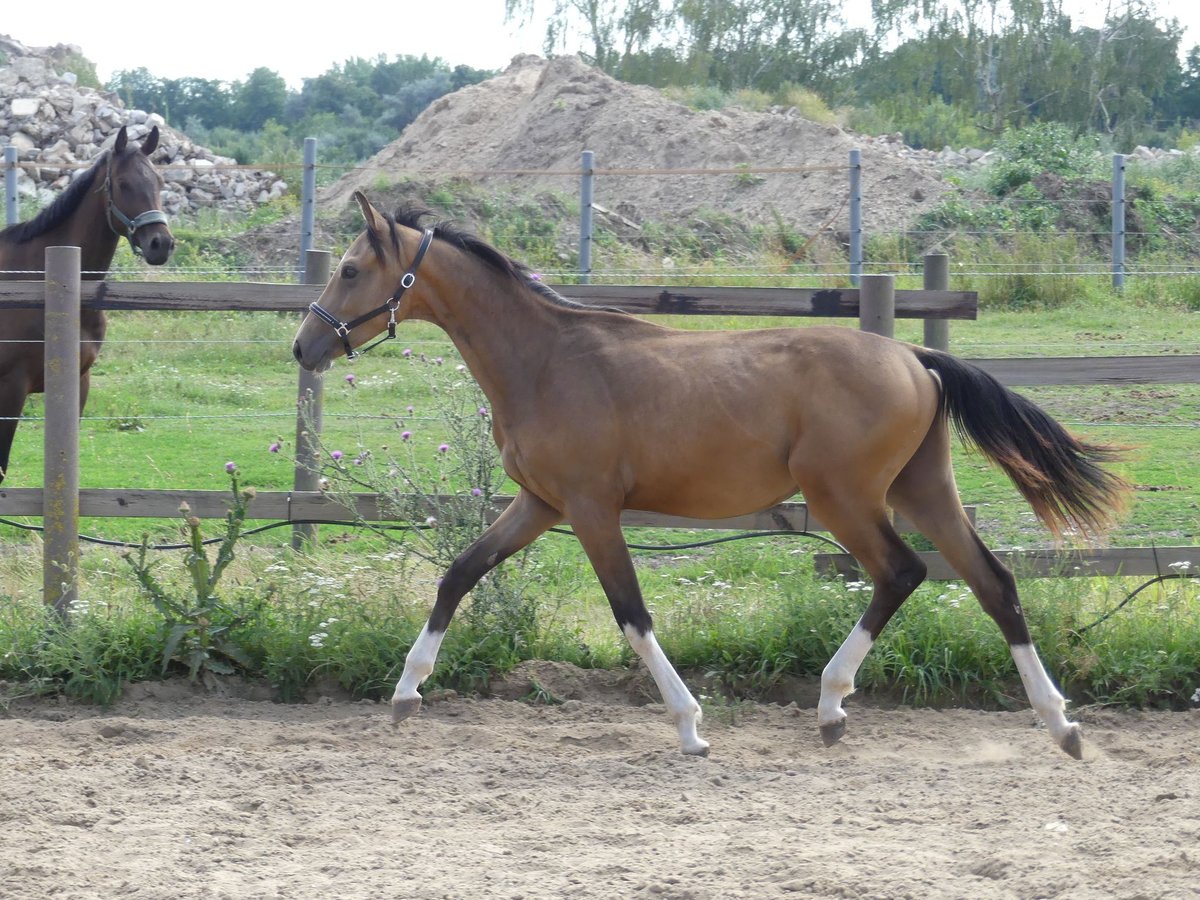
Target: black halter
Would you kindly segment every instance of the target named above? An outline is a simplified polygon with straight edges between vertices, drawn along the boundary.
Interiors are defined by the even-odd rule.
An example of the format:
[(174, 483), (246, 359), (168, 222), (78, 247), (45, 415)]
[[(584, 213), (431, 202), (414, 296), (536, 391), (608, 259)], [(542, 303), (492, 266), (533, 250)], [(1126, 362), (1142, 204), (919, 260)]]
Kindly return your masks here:
[(125, 227), (124, 235), (127, 239), (135, 255), (141, 255), (141, 250), (134, 241), (134, 235), (139, 228), (151, 224), (160, 223), (166, 225), (170, 224), (168, 218), (163, 211), (156, 209), (147, 210), (131, 219), (118, 209), (113, 200), (111, 184), (112, 164), (113, 160), (110, 158), (103, 187), (106, 197), (108, 223), (113, 232), (119, 236), (123, 233), (117, 229), (113, 222), (114, 217)]
[[(415, 283), (416, 272), (434, 237), (433, 229), (424, 229), (422, 240), (409, 268), (402, 278), (399, 286), (388, 301), (348, 322), (343, 321), (313, 302), (308, 310), (333, 328), (342, 341), (347, 359), (352, 360), (383, 342), (396, 337), (396, 310), (405, 291)], [(360, 350), (355, 350), (349, 342), (349, 333), (356, 327), (385, 311), (389, 313), (386, 335)]]

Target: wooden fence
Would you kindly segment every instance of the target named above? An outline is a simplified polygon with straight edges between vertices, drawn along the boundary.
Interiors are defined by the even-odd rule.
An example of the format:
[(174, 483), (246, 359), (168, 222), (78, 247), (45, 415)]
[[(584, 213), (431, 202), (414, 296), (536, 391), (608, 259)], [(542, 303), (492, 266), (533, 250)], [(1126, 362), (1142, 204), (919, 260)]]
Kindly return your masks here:
[[(926, 344), (945, 344), (947, 320), (976, 318), (976, 294), (945, 289), (945, 256), (928, 257), (924, 290), (895, 290), (893, 275), (863, 275), (861, 288), (842, 289), (567, 285), (557, 289), (572, 299), (646, 315), (737, 315), (858, 318), (862, 329), (890, 335), (895, 318), (926, 319)], [(53, 292), (57, 308), (65, 301), (103, 310), (250, 311), (303, 312), (320, 294), (329, 269), (329, 254), (309, 251), (308, 284), (202, 283), (170, 282), (138, 283), (79, 282), (77, 256), (54, 257), (55, 252), (75, 248), (52, 248), (47, 251), (46, 281), (0, 282), (0, 308), (47, 308)], [(44, 489), (0, 489), (0, 515), (42, 515), (47, 530), (64, 537), (45, 553), (46, 600), (64, 607), (74, 599), (79, 516), (175, 517), (183, 500), (199, 518), (225, 516), (230, 495), (222, 491), (146, 491), (134, 489), (77, 490), (77, 458), (74, 477), (57, 477), (65, 493), (47, 478)], [(1167, 383), (1200, 382), (1200, 356), (971, 360), (1009, 385)], [(1200, 558), (1200, 547), (1057, 552), (1041, 551), (1004, 554), (1012, 568), (1025, 575), (1161, 574), (1170, 563)], [(386, 521), (374, 495), (355, 495), (353, 513), (315, 489), (311, 467), (300, 466), (291, 492), (258, 492), (253, 505), (254, 519), (354, 521)], [(623, 518), (624, 525), (672, 528), (779, 531), (821, 531), (803, 503), (786, 503), (752, 515), (723, 520), (694, 520), (630, 511)], [(78, 404), (48, 395), (46, 399), (46, 442), (56, 453), (78, 441)], [(47, 369), (78, 371), (78, 338), (65, 337), (52, 348), (47, 330)], [(818, 554), (817, 563), (826, 571), (851, 573), (854, 560), (842, 554)], [(319, 383), (302, 372), (298, 399), (319, 411)], [(931, 577), (954, 577), (936, 554), (927, 554)], [(312, 534), (297, 526), (295, 546)], [(903, 520), (896, 522), (901, 530), (911, 530)]]

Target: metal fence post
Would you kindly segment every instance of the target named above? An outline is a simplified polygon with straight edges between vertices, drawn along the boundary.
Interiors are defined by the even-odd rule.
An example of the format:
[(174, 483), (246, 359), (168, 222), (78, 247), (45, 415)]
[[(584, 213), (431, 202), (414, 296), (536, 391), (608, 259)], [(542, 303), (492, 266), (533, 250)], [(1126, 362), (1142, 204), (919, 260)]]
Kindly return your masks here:
[(4, 149), (5, 183), (5, 193), (6, 225), (14, 225), (18, 220), (19, 215), (18, 198), (18, 179), (19, 171), (17, 167), (18, 157), (18, 149), (12, 145), (6, 145)]
[(1125, 170), (1127, 157), (1121, 154), (1114, 154), (1113, 161), (1112, 196), (1112, 282), (1114, 289), (1119, 291), (1123, 289), (1125, 281), (1125, 248), (1126, 226)]
[[(323, 377), (301, 367), (299, 373), (293, 491), (312, 491), (318, 489), (320, 464), (319, 456), (320, 436), (323, 425)], [(325, 284), (328, 280), (331, 267), (331, 252), (309, 250), (306, 255), (305, 284)], [(317, 525), (294, 525), (292, 537), (292, 548), (297, 551), (312, 546), (317, 537)]]
[(315, 220), (315, 172), (317, 145), (316, 139), (309, 137), (304, 140), (301, 204), (301, 226), (298, 274), (307, 284), (307, 254), (312, 249)]
[[(948, 255), (943, 253), (924, 255), (923, 278), (923, 289), (931, 291), (945, 291), (949, 289)], [(943, 351), (949, 351), (949, 321), (945, 319), (924, 319), (924, 346)]]
[(895, 293), (894, 286), (895, 276), (890, 274), (863, 275), (860, 291), (860, 330), (889, 337), (894, 337), (895, 313)]
[(594, 184), (594, 153), (588, 149), (581, 152), (581, 202), (579, 258), (580, 284), (589, 284), (592, 266), (593, 218)]
[(45, 254), (45, 277), (44, 380), (45, 402), (43, 513), (44, 536), (43, 580), (44, 598), (65, 620), (78, 597), (79, 533), (80, 312), (81, 304), (81, 251), (79, 247), (47, 247)]
[(862, 203), (861, 188), (861, 177), (862, 169), (860, 148), (849, 151), (849, 209), (850, 277), (852, 285), (859, 286), (863, 265)]

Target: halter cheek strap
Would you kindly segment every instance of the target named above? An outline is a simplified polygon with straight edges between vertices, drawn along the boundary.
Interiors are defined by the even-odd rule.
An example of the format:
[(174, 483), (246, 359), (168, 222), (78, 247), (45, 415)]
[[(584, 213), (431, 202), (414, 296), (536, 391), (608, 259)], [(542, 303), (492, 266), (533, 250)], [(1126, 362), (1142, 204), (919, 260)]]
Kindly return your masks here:
[[(341, 340), (348, 360), (352, 360), (385, 341), (396, 338), (396, 313), (402, 297), (408, 288), (413, 287), (417, 270), (433, 239), (434, 234), (432, 229), (425, 229), (418, 249), (408, 269), (402, 278), (399, 286), (388, 301), (348, 322), (343, 321), (321, 307), (315, 302), (310, 305), (309, 311), (334, 329)], [(356, 350), (349, 341), (349, 334), (357, 326), (374, 318), (384, 311), (389, 313), (386, 334), (365, 347)]]

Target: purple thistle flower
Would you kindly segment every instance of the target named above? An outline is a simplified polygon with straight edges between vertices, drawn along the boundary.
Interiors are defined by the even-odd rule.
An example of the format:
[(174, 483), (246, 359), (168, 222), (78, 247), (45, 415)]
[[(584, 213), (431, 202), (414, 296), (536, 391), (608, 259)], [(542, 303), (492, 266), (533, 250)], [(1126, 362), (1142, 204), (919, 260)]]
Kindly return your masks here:
[(479, 407), (478, 412), (479, 416), (484, 417), (482, 418), (487, 418), (489, 414), (489, 410), (485, 407)]
[(478, 497), (482, 496), (483, 492), (480, 488), (473, 488), (471, 491), (471, 495), (474, 497)]
[(439, 453), (446, 453), (449, 449), (449, 444), (443, 443), (439, 445), (438, 450)]
[(341, 460), (343, 456), (343, 452), (339, 450), (335, 450), (330, 453), (331, 458), (335, 461)]
[(407, 408), (407, 413), (410, 415), (414, 413), (415, 407), (412, 405), (408, 405)]
[(413, 352), (411, 348), (405, 348), (402, 352), (402, 356), (406, 358), (411, 357)]
[(228, 473), (232, 473), (236, 471), (237, 465), (232, 461), (228, 461), (225, 465), (225, 469)]
[(355, 385), (356, 377), (353, 373), (349, 373), (345, 376), (345, 380), (349, 385), (353, 386)]
[(401, 440), (407, 442), (412, 436), (412, 432), (406, 430), (401, 433)]
[(273, 441), (269, 446), (268, 450), (272, 453), (276, 453), (280, 452), (281, 446), (280, 441)]
[(530, 273), (530, 279), (534, 281), (540, 281), (542, 278), (541, 274), (537, 273)]

